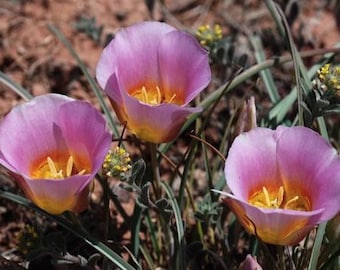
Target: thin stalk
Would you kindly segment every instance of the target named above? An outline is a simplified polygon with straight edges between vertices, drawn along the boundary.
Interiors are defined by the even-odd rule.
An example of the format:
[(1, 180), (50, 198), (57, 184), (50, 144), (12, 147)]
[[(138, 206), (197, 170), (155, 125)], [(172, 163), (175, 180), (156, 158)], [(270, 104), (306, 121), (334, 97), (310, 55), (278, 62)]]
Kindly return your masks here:
[[(115, 194), (113, 193), (111, 189), (109, 189), (107, 190), (109, 198), (114, 204), (118, 212), (123, 218), (125, 222), (128, 222), (130, 218), (128, 214), (127, 214), (125, 210), (122, 206), (119, 200)], [(108, 180), (102, 177), (102, 176), (97, 174), (96, 177), (99, 181), (103, 188), (104, 190), (105, 182)]]
[[(304, 121), (303, 108), (301, 104), (303, 103), (303, 95), (305, 92), (303, 87), (307, 82), (307, 80), (305, 80), (305, 74), (303, 74), (304, 70), (302, 70), (304, 67), (300, 57), (297, 50), (288, 25), (283, 12), (278, 6), (279, 5), (275, 5), (275, 8), (277, 12), (279, 17), (277, 18), (278, 20), (281, 16), (282, 24), (283, 28), (284, 27), (286, 38), (288, 39), (288, 43), (291, 53), (293, 61), (294, 66), (296, 83), (298, 108), (298, 121), (299, 125), (303, 126), (304, 125)], [(270, 3), (274, 6), (274, 2), (270, 0), (265, 2)]]
[(186, 269), (185, 247), (186, 247), (185, 239), (184, 234), (184, 230), (180, 208), (175, 197), (171, 188), (168, 184), (163, 182), (164, 183), (161, 183), (169, 199), (169, 201), (171, 205), (174, 212), (174, 217), (176, 221), (176, 229), (177, 237), (174, 238), (177, 239), (178, 249), (176, 252), (176, 260), (175, 265), (176, 265), (175, 269), (178, 270), (182, 270)]
[[(110, 214), (109, 201), (110, 201), (108, 193), (109, 187), (107, 180), (108, 179), (103, 179), (102, 184), (103, 191), (104, 217), (104, 230), (103, 241), (105, 245), (108, 245), (109, 240), (110, 222)], [(103, 258), (103, 270), (109, 270), (110, 266), (110, 264), (107, 258)]]
[[(162, 198), (162, 185), (160, 176), (159, 165), (157, 154), (158, 153), (157, 149), (157, 145), (153, 143), (149, 143), (151, 159), (151, 165), (153, 173), (153, 180), (152, 182), (155, 194), (156, 201)], [(159, 231), (159, 236), (161, 237), (158, 237), (160, 249), (162, 249), (163, 244), (162, 237), (161, 238), (162, 232), (163, 232), (165, 240), (164, 244), (167, 243), (167, 246), (164, 245), (171, 257), (172, 249), (171, 233), (167, 223), (166, 223), (164, 218), (161, 214), (159, 220), (160, 224)]]
[(128, 220), (128, 222), (131, 232), (131, 249), (135, 257), (138, 257), (140, 246), (140, 237), (139, 239), (141, 223), (143, 211), (143, 209), (137, 204), (136, 203), (132, 217)]
[[(78, 237), (82, 239), (89, 244), (105, 257), (106, 257), (112, 262), (120, 269), (125, 270), (135, 270), (136, 268), (132, 266), (110, 248), (103, 243), (99, 241), (89, 234), (82, 228), (76, 227), (67, 220), (60, 216), (52, 215), (39, 208), (26, 199), (20, 196), (4, 191), (0, 191), (0, 198), (4, 198), (12, 201), (29, 208), (42, 215), (45, 216), (58, 224)], [(141, 269), (139, 267), (136, 269)]]
[(279, 263), (279, 268), (280, 270), (284, 270), (286, 269), (285, 262), (284, 247), (285, 246), (277, 246), (277, 251)]
[(0, 83), (1, 83), (5, 85), (9, 88), (16, 93), (26, 101), (27, 101), (33, 98), (33, 97), (28, 91), (18, 84), (16, 83), (7, 76), (7, 75), (0, 71)]
[[(186, 183), (185, 188), (188, 198), (188, 200), (193, 212), (196, 212), (197, 210), (194, 199), (191, 193), (189, 186)], [(183, 177), (181, 172), (178, 170), (178, 166), (169, 158), (163, 153), (160, 153), (160, 154), (170, 165), (175, 171), (173, 175), (178, 174), (178, 176), (182, 178)], [(197, 227), (197, 233), (199, 237), (201, 242), (204, 242), (204, 236), (202, 227), (202, 223), (199, 221), (198, 220), (196, 225)]]
[(103, 195), (104, 213), (104, 242), (107, 246), (108, 242), (109, 234), (110, 222), (110, 218), (109, 197), (108, 192), (109, 186), (106, 178), (103, 182), (102, 180), (103, 188)]
[(191, 134), (190, 133), (190, 137), (194, 138), (194, 139), (199, 141), (204, 145), (211, 149), (222, 161), (226, 161), (224, 160), (226, 159), (222, 153), (211, 144), (205, 140), (195, 135)]
[[(191, 169), (191, 166), (187, 166), (189, 165), (185, 166), (184, 165), (184, 170), (182, 175), (181, 180), (179, 191), (178, 199), (178, 203), (181, 209), (183, 209), (183, 203), (184, 205), (183, 198), (184, 200), (185, 189), (189, 173)], [(191, 142), (188, 149), (188, 154), (186, 159), (186, 163), (188, 164), (192, 164), (192, 160), (194, 157), (196, 153), (196, 146), (197, 142), (195, 141), (191, 141)]]
[(153, 175), (154, 182), (153, 180), (153, 185), (156, 199), (160, 199), (161, 197), (162, 190), (161, 189), (161, 182), (159, 169), (159, 165), (157, 155), (157, 145), (153, 143), (149, 143), (149, 146), (151, 158), (151, 164)]
[(157, 235), (156, 237), (154, 226), (151, 219), (150, 214), (148, 211), (145, 216), (146, 220), (146, 225), (148, 226), (148, 230), (150, 233), (150, 238), (153, 248), (153, 249), (156, 253), (157, 259), (159, 260), (161, 256), (161, 251), (157, 241)]
[[(316, 270), (318, 265), (318, 260), (323, 239), (326, 229), (327, 222), (320, 224), (318, 227), (316, 236), (312, 250), (310, 262), (308, 266), (308, 270)], [(329, 138), (326, 125), (323, 117), (318, 117), (317, 120), (319, 127), (320, 134), (326, 139), (329, 140)]]
[[(272, 103), (275, 104), (281, 99), (278, 91), (271, 73), (269, 69), (264, 69), (259, 72), (269, 96)], [(259, 36), (255, 35), (250, 35), (249, 38), (251, 44), (254, 50), (254, 53), (257, 63), (260, 63), (266, 60), (262, 42)]]

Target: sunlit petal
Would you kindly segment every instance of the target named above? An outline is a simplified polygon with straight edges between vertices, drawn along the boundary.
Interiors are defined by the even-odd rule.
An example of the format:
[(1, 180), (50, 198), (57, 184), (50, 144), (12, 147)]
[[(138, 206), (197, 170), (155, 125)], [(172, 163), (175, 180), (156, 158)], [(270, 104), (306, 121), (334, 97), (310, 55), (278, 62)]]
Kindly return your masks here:
[(30, 199), (41, 208), (53, 214), (59, 214), (67, 210), (78, 212), (83, 210), (87, 207), (88, 185), (100, 168), (111, 143), (111, 136), (106, 130), (106, 124), (102, 115), (86, 102), (77, 101), (55, 93), (34, 98), (30, 101), (16, 107), (5, 117), (0, 126), (0, 146), (2, 150), (0, 154), (0, 163), (8, 169), (11, 176), (15, 179), (26, 195)]
[(231, 147), (226, 161), (225, 172), (227, 183), (233, 194), (226, 194), (226, 202), (238, 218), (241, 224), (251, 233), (256, 235), (265, 242), (273, 244), (286, 245), (293, 245), (298, 243), (314, 226), (331, 218), (340, 211), (340, 172), (340, 160), (336, 151), (330, 144), (317, 133), (308, 128), (300, 127), (279, 127), (275, 130), (263, 128), (256, 128), (237, 137)]
[(99, 84), (110, 98), (113, 108), (122, 124), (126, 125), (127, 129), (141, 140), (154, 143), (168, 142), (177, 136), (184, 122), (191, 113), (199, 112), (200, 109), (185, 108), (187, 104), (206, 87), (210, 81), (211, 77), (208, 54), (199, 44), (195, 38), (164, 23), (156, 22), (144, 22), (123, 29), (117, 33), (115, 37), (103, 51), (97, 66), (96, 75)]

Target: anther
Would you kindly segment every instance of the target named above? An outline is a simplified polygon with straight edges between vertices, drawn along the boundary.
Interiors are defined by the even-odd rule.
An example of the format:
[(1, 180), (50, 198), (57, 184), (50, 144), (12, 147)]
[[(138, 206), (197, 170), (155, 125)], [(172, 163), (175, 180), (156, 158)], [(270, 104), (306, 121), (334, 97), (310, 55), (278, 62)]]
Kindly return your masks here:
[(50, 171), (52, 175), (57, 175), (57, 173), (55, 165), (53, 161), (50, 157), (47, 157), (47, 161)]
[(168, 102), (168, 103), (172, 103), (176, 97), (176, 94), (174, 93)]
[(265, 199), (265, 201), (266, 205), (270, 207), (271, 205), (271, 203), (268, 191), (264, 186), (263, 188), (262, 188)]
[(66, 177), (70, 177), (72, 172), (74, 161), (72, 156), (70, 156), (67, 162), (66, 173)]
[(156, 87), (157, 95), (156, 99), (156, 103), (159, 104), (161, 103), (162, 99), (162, 97), (160, 89), (157, 85)]
[(142, 90), (143, 98), (144, 99), (143, 102), (145, 103), (149, 103), (148, 96), (145, 86), (143, 86), (141, 90)]
[(296, 196), (294, 197), (285, 203), (284, 207), (285, 209), (289, 209), (289, 205), (290, 205), (299, 200), (299, 196)]
[(284, 190), (283, 186), (280, 186), (278, 193), (277, 202), (278, 207), (280, 207), (283, 201), (284, 195)]

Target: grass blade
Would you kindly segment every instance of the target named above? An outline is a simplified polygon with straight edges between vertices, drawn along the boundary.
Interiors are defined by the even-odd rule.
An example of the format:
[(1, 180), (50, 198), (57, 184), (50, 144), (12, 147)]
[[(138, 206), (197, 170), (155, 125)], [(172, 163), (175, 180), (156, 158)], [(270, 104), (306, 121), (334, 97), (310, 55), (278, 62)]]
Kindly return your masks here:
[(173, 210), (176, 222), (177, 235), (177, 239), (179, 246), (179, 248), (177, 252), (177, 264), (175, 269), (178, 270), (182, 269), (186, 269), (185, 252), (185, 244), (184, 231), (182, 217), (180, 209), (176, 199), (171, 188), (167, 183), (163, 182), (161, 182), (162, 186), (164, 189), (168, 197)]
[(22, 197), (12, 193), (4, 191), (0, 191), (0, 198), (4, 198), (12, 201), (29, 208), (43, 215), (56, 222), (63, 227), (75, 235), (83, 240), (90, 245), (116, 265), (119, 269), (128, 270), (135, 270), (136, 268), (132, 266), (124, 260), (116, 253), (110, 248), (86, 233), (86, 232), (77, 228), (72, 224), (66, 220), (59, 216), (52, 215), (46, 212), (34, 205), (28, 200)]
[(87, 68), (74, 49), (71, 44), (61, 32), (52, 24), (48, 24), (48, 27), (51, 32), (60, 40), (77, 62), (77, 63), (88, 81), (98, 100), (100, 104), (100, 105), (104, 112), (111, 128), (114, 133), (115, 136), (119, 138), (121, 136), (120, 135), (113, 118), (111, 112), (104, 102), (101, 89), (98, 86), (95, 81), (89, 73), (87, 69)]
[[(269, 69), (264, 69), (260, 71), (260, 75), (264, 83), (272, 103), (276, 104), (281, 99), (271, 73)], [(250, 36), (250, 41), (253, 47), (255, 56), (257, 63), (260, 63), (266, 61), (265, 56), (261, 40), (258, 35), (252, 35), (254, 36)]]
[(25, 100), (28, 101), (34, 97), (25, 89), (21, 86), (10, 79), (7, 75), (0, 71), (0, 82), (5, 85), (9, 88), (16, 93)]

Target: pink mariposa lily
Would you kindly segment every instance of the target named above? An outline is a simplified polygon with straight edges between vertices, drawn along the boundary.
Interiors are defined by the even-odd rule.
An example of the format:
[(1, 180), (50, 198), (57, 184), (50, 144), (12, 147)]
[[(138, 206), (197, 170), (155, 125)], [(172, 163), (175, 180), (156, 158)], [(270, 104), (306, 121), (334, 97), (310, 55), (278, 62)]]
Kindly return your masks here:
[(235, 214), (247, 231), (257, 236), (263, 241), (271, 244), (286, 245), (294, 245), (300, 242), (312, 228), (317, 224), (327, 221), (336, 215), (340, 209), (340, 159), (335, 149), (317, 133), (305, 127), (285, 127), (281, 126), (274, 130), (263, 128), (256, 128), (237, 137), (232, 145), (227, 158), (225, 168), (225, 174), (228, 185), (233, 194), (223, 193), (227, 196), (224, 200)]
[(13, 108), (0, 124), (0, 163), (9, 170), (9, 174), (13, 176), (28, 198), (41, 208), (52, 214), (59, 214), (67, 210), (79, 212), (87, 208), (88, 185), (100, 168), (111, 143), (111, 136), (106, 130), (106, 124), (103, 116), (87, 102), (79, 101), (58, 94), (49, 94), (36, 97), (30, 101)]
[(109, 97), (119, 120), (134, 134), (140, 139), (152, 143), (168, 142), (177, 136), (185, 120), (190, 114), (200, 112), (201, 108), (190, 108), (186, 106), (210, 83), (211, 74), (207, 52), (201, 47), (195, 38), (164, 23), (156, 22), (144, 22), (123, 29), (117, 33), (115, 37), (103, 51), (97, 66), (96, 76), (99, 83)]

